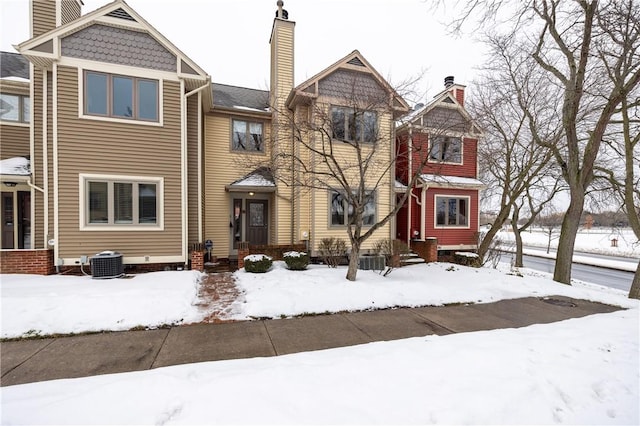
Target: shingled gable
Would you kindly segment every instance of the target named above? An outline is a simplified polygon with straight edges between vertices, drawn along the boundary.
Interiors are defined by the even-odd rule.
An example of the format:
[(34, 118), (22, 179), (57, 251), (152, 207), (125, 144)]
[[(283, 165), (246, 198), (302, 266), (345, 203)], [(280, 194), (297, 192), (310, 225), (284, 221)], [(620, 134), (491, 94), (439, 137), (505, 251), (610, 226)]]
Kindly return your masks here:
[(403, 114), (410, 110), (409, 105), (369, 63), (357, 49), (319, 73), (304, 82), (293, 89), (289, 95), (286, 104), (289, 109), (299, 103), (305, 103), (318, 97), (320, 93), (320, 85), (321, 81), (325, 80), (335, 73), (342, 70), (367, 74), (371, 76), (377, 83), (382, 88), (389, 94), (389, 103), (394, 111), (394, 115), (398, 116)]
[(460, 114), (465, 122), (470, 123), (469, 133), (479, 136), (483, 136), (483, 133), (463, 106), (456, 100), (455, 96), (447, 90), (437, 94), (431, 102), (419, 108), (415, 109), (401, 118), (396, 123), (396, 131), (400, 131), (409, 125), (421, 127), (422, 125), (422, 117), (427, 116), (430, 112), (439, 107), (455, 111)]
[(202, 86), (204, 82), (209, 82), (210, 78), (207, 73), (144, 19), (123, 0), (116, 0), (100, 8), (66, 24), (14, 46), (23, 56), (36, 65), (45, 68), (50, 68), (53, 62), (62, 56), (60, 40), (93, 26), (98, 26), (112, 28), (123, 31), (133, 31), (151, 36), (156, 42), (175, 57), (175, 64), (171, 70), (176, 72), (178, 76), (184, 79), (187, 90), (193, 90)]

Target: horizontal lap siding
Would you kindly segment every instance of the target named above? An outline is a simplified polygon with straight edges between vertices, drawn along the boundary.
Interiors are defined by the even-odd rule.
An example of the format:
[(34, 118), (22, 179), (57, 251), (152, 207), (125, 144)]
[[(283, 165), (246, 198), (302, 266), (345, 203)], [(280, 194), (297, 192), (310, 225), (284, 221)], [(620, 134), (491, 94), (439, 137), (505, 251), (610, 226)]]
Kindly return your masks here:
[(32, 3), (33, 29), (33, 37), (36, 37), (56, 27), (56, 2), (52, 0), (34, 0)]
[(412, 158), (414, 171), (419, 170), (420, 165), (425, 164), (422, 168), (421, 173), (463, 177), (476, 178), (477, 162), (477, 139), (463, 138), (462, 164), (440, 164), (435, 162), (425, 161), (429, 152), (428, 137), (426, 134), (413, 134), (413, 145), (421, 147), (420, 149), (414, 149)]
[[(76, 68), (59, 67), (58, 85), (59, 175), (59, 256), (65, 258), (89, 255), (106, 249), (117, 250), (125, 256), (180, 256), (182, 251), (181, 242), (181, 178), (180, 87), (178, 82), (164, 81), (163, 127), (148, 126), (132, 123), (114, 123), (78, 118), (78, 73)], [(79, 173), (93, 173), (109, 175), (127, 175), (164, 178), (164, 231), (111, 231), (79, 231)]]
[[(376, 189), (377, 204), (376, 221), (382, 220), (392, 208), (391, 203), (392, 173), (388, 167), (391, 160), (391, 136), (390, 126), (392, 122), (390, 114), (379, 114), (379, 134), (386, 138), (377, 142), (377, 151), (375, 155), (378, 166), (372, 166), (367, 177), (367, 189)], [(349, 246), (349, 239), (346, 226), (330, 226), (329, 195), (328, 191), (322, 190), (314, 190), (314, 220), (312, 232), (314, 246), (316, 250), (322, 238), (337, 237), (344, 239)], [(375, 232), (363, 245), (363, 249), (370, 249), (379, 239), (387, 239), (391, 237), (390, 221)], [(353, 150), (336, 144), (333, 149), (336, 157), (348, 158), (350, 163), (354, 163), (356, 158)], [(383, 180), (374, 188), (375, 184), (381, 173), (386, 173)], [(359, 178), (354, 174), (352, 183), (357, 184)], [(362, 231), (367, 232), (368, 227), (364, 226)], [(316, 167), (320, 167), (316, 161)]]
[(213, 254), (225, 258), (229, 256), (230, 248), (230, 212), (229, 195), (225, 190), (225, 186), (241, 177), (247, 172), (239, 167), (228, 154), (230, 145), (231, 125), (230, 117), (225, 116), (205, 115), (205, 132), (204, 160), (205, 168), (203, 173), (205, 197), (205, 224), (204, 239), (211, 239), (214, 243)]
[[(246, 175), (254, 169), (258, 162), (264, 162), (268, 157), (269, 153), (263, 154), (239, 154), (231, 151), (231, 116), (220, 114), (206, 114), (204, 118), (205, 122), (204, 135), (204, 166), (203, 175), (204, 197), (204, 239), (211, 239), (214, 244), (212, 254), (219, 257), (227, 258), (231, 252), (231, 199), (236, 198), (247, 198), (247, 193), (230, 193), (225, 190), (225, 186), (230, 184)], [(275, 226), (273, 197), (269, 197), (270, 210), (269, 215), (270, 225), (270, 231), (273, 232)], [(256, 120), (263, 122), (264, 140), (268, 142), (270, 121)]]
[(19, 126), (4, 124), (0, 124), (0, 137), (1, 141), (0, 152), (0, 159), (4, 159), (16, 157), (29, 157), (30, 153), (30, 139), (29, 135), (30, 131), (29, 127)]
[[(465, 244), (463, 245), (477, 244), (476, 235), (478, 231), (478, 192), (474, 190), (446, 189), (431, 188), (427, 190), (426, 227), (426, 237), (437, 237), (439, 246), (446, 245), (456, 245)], [(434, 226), (435, 212), (434, 198), (436, 195), (441, 196), (466, 196), (470, 197), (470, 201), (469, 228), (437, 228)]]
[[(33, 183), (40, 188), (44, 188), (43, 167), (43, 157), (42, 153), (43, 146), (42, 139), (43, 135), (42, 131), (43, 113), (43, 99), (42, 94), (43, 80), (41, 70), (35, 70), (33, 82), (34, 88), (34, 98), (32, 101), (32, 115), (34, 134), (34, 154), (31, 160), (31, 168), (33, 179)], [(35, 248), (43, 248), (45, 243), (44, 226), (44, 197), (42, 193), (38, 191), (32, 191), (32, 198), (31, 203), (34, 210), (35, 220), (31, 225), (31, 230), (34, 236)]]
[(198, 136), (198, 116), (200, 112), (199, 108), (198, 95), (192, 95), (188, 100), (187, 108), (188, 162), (188, 244), (199, 242), (198, 227), (198, 212), (199, 208), (198, 201), (198, 147), (199, 143)]

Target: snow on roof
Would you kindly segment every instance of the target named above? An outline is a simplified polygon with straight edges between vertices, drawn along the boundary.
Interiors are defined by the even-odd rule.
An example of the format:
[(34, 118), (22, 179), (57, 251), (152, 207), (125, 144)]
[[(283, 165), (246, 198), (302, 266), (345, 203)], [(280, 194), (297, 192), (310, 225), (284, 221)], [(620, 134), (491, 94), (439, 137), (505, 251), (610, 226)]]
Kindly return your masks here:
[(30, 81), (29, 79), (20, 77), (12, 76), (7, 76), (9, 77), (4, 77), (0, 78), (0, 80), (7, 81), (11, 81), (29, 83)]
[(268, 106), (262, 109), (247, 107), (246, 106), (234, 105), (233, 108), (242, 110), (253, 111), (264, 112), (269, 110)]
[(15, 157), (2, 160), (0, 160), (0, 175), (8, 175), (27, 176), (31, 174), (30, 169), (30, 161), (23, 157)]
[(421, 174), (420, 177), (424, 182), (429, 183), (433, 183), (437, 185), (450, 186), (470, 187), (475, 188), (483, 188), (485, 187), (484, 183), (479, 180), (472, 178), (461, 177), (453, 176), (448, 176), (429, 174)]
[(233, 183), (234, 186), (275, 186), (275, 182), (271, 181), (260, 175), (253, 174), (246, 177)]

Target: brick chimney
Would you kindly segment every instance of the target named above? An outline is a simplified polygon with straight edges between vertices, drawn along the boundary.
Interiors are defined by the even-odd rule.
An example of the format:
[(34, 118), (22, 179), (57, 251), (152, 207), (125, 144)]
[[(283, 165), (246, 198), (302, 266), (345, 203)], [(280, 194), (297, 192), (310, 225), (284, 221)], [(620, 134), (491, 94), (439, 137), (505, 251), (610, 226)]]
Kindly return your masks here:
[(445, 90), (448, 90), (455, 98), (461, 106), (464, 106), (464, 91), (466, 86), (454, 83), (454, 76), (448, 76), (444, 78)]
[(81, 8), (83, 4), (81, 0), (30, 0), (30, 7), (31, 39), (76, 19), (81, 16)]

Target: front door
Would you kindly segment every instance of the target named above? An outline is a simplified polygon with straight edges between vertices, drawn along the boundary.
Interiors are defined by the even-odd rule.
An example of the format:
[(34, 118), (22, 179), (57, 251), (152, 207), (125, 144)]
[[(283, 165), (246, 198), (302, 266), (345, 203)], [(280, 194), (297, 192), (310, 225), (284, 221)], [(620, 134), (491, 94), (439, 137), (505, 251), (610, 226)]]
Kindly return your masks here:
[(247, 241), (252, 245), (265, 245), (268, 241), (268, 200), (247, 200), (248, 221), (247, 226)]

